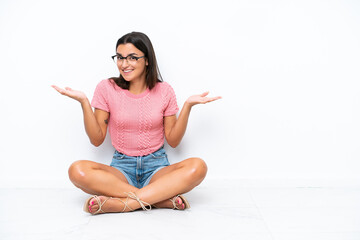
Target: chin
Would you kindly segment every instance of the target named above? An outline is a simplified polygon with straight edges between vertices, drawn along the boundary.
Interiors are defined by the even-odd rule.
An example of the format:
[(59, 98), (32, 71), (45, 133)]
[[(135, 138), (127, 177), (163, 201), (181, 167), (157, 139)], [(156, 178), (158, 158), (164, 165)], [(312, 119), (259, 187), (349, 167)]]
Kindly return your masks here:
[(124, 80), (128, 82), (129, 82), (133, 79), (129, 78), (125, 78), (123, 75)]

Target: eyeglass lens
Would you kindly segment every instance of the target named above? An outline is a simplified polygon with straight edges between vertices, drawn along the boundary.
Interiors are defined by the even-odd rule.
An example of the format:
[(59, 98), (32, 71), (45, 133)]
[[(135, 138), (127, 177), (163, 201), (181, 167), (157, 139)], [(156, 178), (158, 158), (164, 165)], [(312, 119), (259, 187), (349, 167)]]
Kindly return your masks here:
[(120, 56), (114, 56), (113, 60), (114, 60), (115, 63), (121, 63), (119, 64), (123, 63), (124, 60), (127, 59), (125, 60), (129, 63), (133, 63), (137, 62), (137, 59), (133, 56), (129, 55), (131, 56), (127, 56), (126, 58), (121, 58)]

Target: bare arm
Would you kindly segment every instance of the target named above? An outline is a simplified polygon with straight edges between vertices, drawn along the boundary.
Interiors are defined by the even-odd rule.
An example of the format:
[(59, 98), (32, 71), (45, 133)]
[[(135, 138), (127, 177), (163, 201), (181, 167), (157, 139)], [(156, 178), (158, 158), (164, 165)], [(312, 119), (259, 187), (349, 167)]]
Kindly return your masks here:
[(84, 122), (85, 130), (89, 138), (91, 143), (95, 146), (100, 146), (103, 142), (106, 136), (108, 121), (109, 117), (109, 113), (105, 111), (99, 109), (95, 109), (94, 113), (89, 102), (87, 98), (85, 102), (81, 102), (81, 104), (83, 111)]
[(86, 96), (83, 92), (78, 91), (68, 88), (63, 89), (56, 86), (51, 86), (56, 90), (63, 95), (67, 96), (76, 100), (80, 102), (83, 112), (85, 130), (89, 138), (91, 143), (95, 146), (100, 146), (103, 142), (106, 136), (107, 126), (107, 122), (109, 117), (109, 113), (105, 111), (96, 108), (94, 113), (89, 101)]
[(197, 104), (203, 104), (217, 100), (222, 97), (211, 97), (213, 98), (205, 97), (208, 95), (208, 91), (204, 93), (199, 95), (195, 95), (188, 98), (183, 107), (179, 115), (178, 120), (175, 115), (164, 117), (164, 125), (165, 137), (169, 145), (174, 148), (179, 145), (185, 133), (190, 113), (193, 106)]

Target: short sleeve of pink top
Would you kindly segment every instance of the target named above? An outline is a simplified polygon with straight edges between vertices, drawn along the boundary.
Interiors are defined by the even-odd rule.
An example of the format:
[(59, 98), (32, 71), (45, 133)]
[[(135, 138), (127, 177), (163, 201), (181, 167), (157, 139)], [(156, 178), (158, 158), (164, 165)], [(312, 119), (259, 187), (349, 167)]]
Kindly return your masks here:
[(165, 82), (158, 82), (152, 90), (148, 89), (144, 92), (138, 95), (134, 95), (127, 90), (123, 89), (118, 86), (111, 80), (106, 79), (100, 82), (97, 86), (91, 103), (92, 107), (103, 110), (110, 113), (109, 123), (108, 127), (112, 143), (116, 150), (128, 156), (143, 156), (154, 152), (160, 148), (164, 143), (164, 132), (163, 117), (173, 115), (177, 113), (179, 109), (177, 103), (175, 93), (171, 86)]

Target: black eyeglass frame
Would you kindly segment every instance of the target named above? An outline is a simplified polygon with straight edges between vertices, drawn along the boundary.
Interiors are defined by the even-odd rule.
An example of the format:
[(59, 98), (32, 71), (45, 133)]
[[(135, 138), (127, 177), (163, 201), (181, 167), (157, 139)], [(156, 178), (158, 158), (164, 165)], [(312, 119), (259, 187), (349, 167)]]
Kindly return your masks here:
[(131, 55), (131, 54), (125, 57), (121, 56), (116, 54), (116, 55), (110, 57), (112, 58), (114, 62), (116, 62), (115, 59), (116, 57), (120, 58), (120, 60), (126, 59), (128, 62), (128, 59), (126, 58), (130, 57), (134, 58), (137, 62), (139, 59), (146, 57), (144, 56), (138, 57)]

